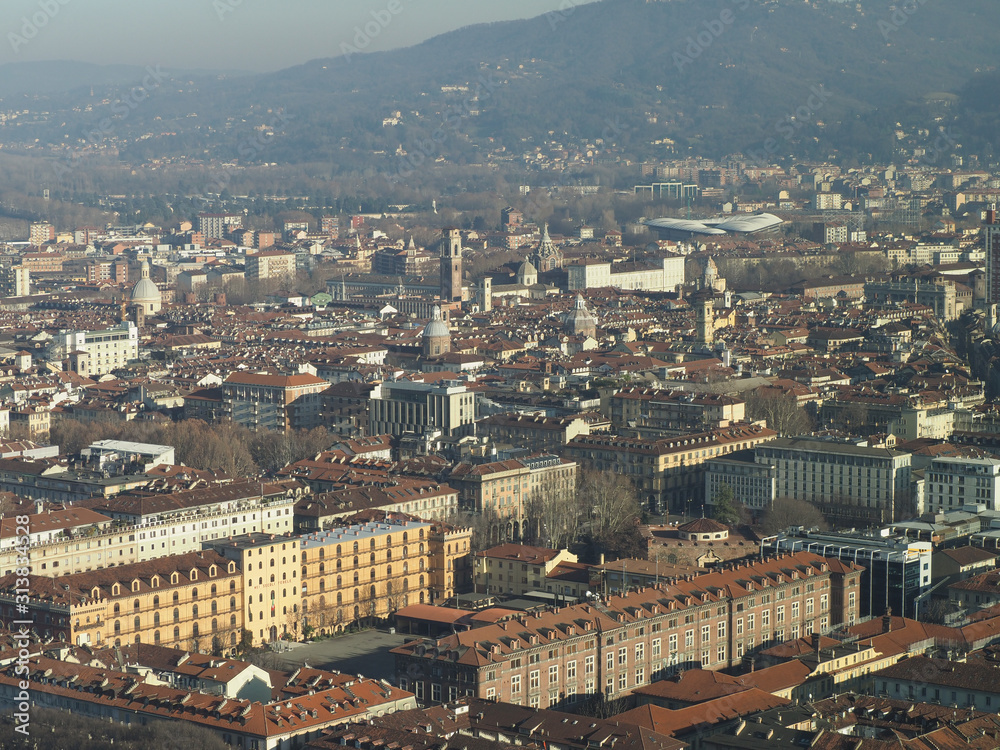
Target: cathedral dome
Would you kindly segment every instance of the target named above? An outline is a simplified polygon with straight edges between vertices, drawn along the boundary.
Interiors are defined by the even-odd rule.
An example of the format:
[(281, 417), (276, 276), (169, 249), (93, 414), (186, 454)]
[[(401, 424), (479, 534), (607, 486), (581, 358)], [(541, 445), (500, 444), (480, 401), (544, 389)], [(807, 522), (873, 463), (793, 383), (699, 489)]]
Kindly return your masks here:
[(130, 300), (133, 305), (142, 305), (147, 313), (158, 312), (162, 301), (161, 293), (155, 284), (150, 280), (150, 271), (148, 263), (144, 258), (141, 265), (141, 278), (134, 284), (131, 294)]

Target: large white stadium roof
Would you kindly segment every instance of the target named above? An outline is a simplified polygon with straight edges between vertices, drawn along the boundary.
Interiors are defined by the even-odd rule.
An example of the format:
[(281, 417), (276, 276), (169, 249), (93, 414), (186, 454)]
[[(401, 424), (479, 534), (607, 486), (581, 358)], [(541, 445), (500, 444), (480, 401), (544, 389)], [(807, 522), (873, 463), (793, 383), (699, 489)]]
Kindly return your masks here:
[(693, 235), (724, 235), (730, 233), (755, 233), (769, 230), (779, 226), (784, 223), (782, 219), (770, 213), (744, 214), (701, 220), (692, 220), (665, 218), (644, 221), (645, 225), (655, 229), (689, 233)]

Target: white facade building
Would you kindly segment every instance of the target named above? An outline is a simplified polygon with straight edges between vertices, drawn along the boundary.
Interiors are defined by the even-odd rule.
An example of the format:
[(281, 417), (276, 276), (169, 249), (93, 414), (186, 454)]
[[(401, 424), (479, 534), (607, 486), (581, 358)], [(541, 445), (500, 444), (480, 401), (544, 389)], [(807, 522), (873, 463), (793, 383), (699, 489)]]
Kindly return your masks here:
[(614, 287), (625, 290), (640, 290), (662, 292), (672, 292), (684, 283), (684, 258), (680, 256), (670, 256), (651, 263), (631, 263), (589, 262), (566, 266), (569, 291), (577, 291), (593, 288)]
[(49, 346), (49, 360), (61, 360), (75, 352), (86, 352), (89, 356), (89, 374), (94, 375), (102, 375), (124, 366), (138, 358), (139, 332), (134, 323), (126, 321), (108, 329), (99, 331), (60, 331)]
[(934, 460), (925, 473), (925, 505), (927, 511), (942, 511), (959, 510), (966, 505), (985, 505), (988, 510), (1000, 510), (998, 503), (1000, 496), (1000, 459), (980, 459), (956, 457), (942, 457)]

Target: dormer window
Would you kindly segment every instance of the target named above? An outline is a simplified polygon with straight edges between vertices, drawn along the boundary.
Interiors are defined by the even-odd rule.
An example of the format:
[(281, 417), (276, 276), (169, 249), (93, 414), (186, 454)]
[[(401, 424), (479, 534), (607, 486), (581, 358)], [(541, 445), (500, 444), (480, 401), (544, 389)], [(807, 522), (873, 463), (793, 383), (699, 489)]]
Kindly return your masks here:
[(154, 575), (151, 580), (150, 584), (152, 588), (158, 588), (161, 582), (158, 575)]
[(217, 566), (214, 564), (210, 566), (209, 573), (210, 577), (215, 577), (217, 574)]
[(119, 596), (121, 591), (121, 587), (119, 583), (114, 583), (112, 589), (112, 595), (115, 596)]
[(140, 583), (137, 579), (132, 581), (131, 588), (132, 592), (138, 592), (140, 587)]
[(176, 571), (171, 574), (171, 584), (177, 584), (179, 581), (179, 575)]
[(198, 573), (197, 569), (191, 569), (189, 573), (189, 579), (192, 581), (196, 581), (198, 578)]

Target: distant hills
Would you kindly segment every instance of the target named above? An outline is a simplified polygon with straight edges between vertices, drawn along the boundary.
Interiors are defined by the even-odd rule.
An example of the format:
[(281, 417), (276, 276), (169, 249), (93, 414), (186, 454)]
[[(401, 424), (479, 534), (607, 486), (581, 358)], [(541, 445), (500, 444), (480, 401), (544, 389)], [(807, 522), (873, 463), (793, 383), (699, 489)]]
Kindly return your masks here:
[[(272, 74), (239, 76), (176, 75), (112, 126), (124, 159), (137, 161), (160, 156), (197, 154), (248, 161), (329, 164), (330, 174), (385, 168), (397, 148), (429, 150), (458, 164), (479, 162), (484, 152), (502, 146), (514, 157), (547, 140), (603, 139), (616, 141), (632, 158), (653, 158), (671, 153), (714, 155), (749, 152), (759, 156), (891, 160), (897, 121), (908, 131), (952, 126), (966, 152), (991, 155), (1000, 99), (1000, 47), (993, 1), (891, 3), (883, 0), (843, 3), (826, 0), (605, 0), (528, 20), (480, 25), (445, 34), (408, 49), (319, 60)], [(108, 105), (77, 112), (94, 84), (104, 97), (123, 96), (129, 82), (142, 78), (141, 69), (53, 64), (0, 67), (0, 96), (6, 109), (19, 88), (33, 90), (59, 117), (31, 127), (30, 140), (80, 147), (85, 133), (110, 115)], [(5, 146), (29, 141), (28, 130), (0, 129)], [(269, 127), (281, 136), (255, 145), (254, 134)]]

